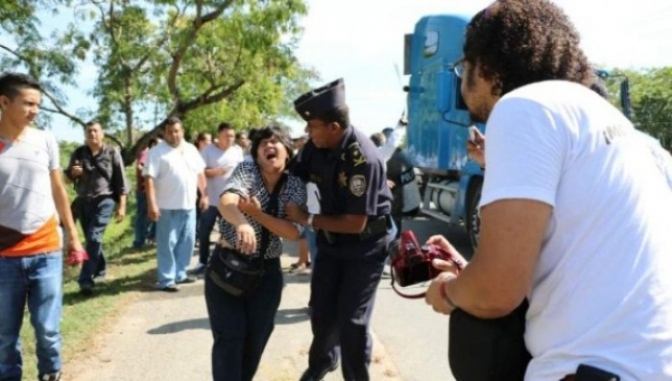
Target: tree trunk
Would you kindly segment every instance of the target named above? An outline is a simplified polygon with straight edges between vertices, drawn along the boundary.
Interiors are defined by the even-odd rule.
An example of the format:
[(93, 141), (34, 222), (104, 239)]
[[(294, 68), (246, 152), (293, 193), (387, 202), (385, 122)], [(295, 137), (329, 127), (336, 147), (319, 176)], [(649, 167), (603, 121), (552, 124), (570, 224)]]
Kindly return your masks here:
[(133, 143), (133, 105), (133, 96), (130, 83), (130, 81), (127, 77), (125, 80), (125, 89), (124, 106), (124, 110), (126, 122), (126, 134), (127, 132), (126, 143), (127, 147), (130, 147)]

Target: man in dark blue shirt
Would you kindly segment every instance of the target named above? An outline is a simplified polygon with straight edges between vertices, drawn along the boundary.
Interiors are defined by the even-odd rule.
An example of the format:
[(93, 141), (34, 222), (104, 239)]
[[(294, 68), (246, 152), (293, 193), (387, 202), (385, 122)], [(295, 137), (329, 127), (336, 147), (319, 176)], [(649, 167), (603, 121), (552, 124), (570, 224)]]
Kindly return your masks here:
[(310, 214), (297, 206), (289, 205), (287, 212), (289, 218), (317, 232), (318, 255), (313, 265), (311, 285), (311, 323), (314, 336), (309, 353), (309, 366), (300, 381), (321, 380), (327, 372), (336, 369), (340, 344), (342, 356), (342, 368), (344, 380), (369, 381), (368, 367), (371, 357), (371, 341), (368, 331), (375, 293), (383, 270), (387, 244), (386, 235), (391, 225), (390, 214), (392, 197), (387, 185), (384, 165), (376, 148), (367, 136), (350, 125), (343, 80), (339, 79), (325, 86), (306, 93), (294, 101), (295, 109), (307, 123), (306, 130), (310, 139), (290, 167), (290, 171), (304, 180), (315, 182), (320, 192), (321, 214)]

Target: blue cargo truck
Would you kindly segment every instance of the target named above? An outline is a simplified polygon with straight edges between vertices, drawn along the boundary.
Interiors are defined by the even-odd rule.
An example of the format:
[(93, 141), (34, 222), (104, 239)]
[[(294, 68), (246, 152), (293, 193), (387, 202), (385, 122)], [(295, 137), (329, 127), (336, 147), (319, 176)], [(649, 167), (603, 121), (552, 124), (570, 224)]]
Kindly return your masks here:
[[(478, 243), (479, 225), (478, 206), (484, 174), (476, 163), (468, 159), (466, 144), (469, 137), (469, 127), (474, 125), (484, 134), (484, 125), (473, 123), (460, 93), (460, 79), (455, 72), (455, 65), (461, 58), (465, 29), (471, 17), (459, 15), (437, 15), (423, 17), (416, 24), (414, 33), (405, 35), (404, 74), (410, 75), (409, 84), (403, 88), (407, 93), (408, 120), (407, 135), (407, 154), (422, 172), (424, 188), (421, 208), (422, 214), (454, 224), (462, 224), (468, 232), (473, 246)], [(628, 83), (626, 78), (621, 84), (620, 98), (623, 111), (629, 115), (629, 98)], [(601, 78), (609, 75), (607, 71), (596, 71)]]

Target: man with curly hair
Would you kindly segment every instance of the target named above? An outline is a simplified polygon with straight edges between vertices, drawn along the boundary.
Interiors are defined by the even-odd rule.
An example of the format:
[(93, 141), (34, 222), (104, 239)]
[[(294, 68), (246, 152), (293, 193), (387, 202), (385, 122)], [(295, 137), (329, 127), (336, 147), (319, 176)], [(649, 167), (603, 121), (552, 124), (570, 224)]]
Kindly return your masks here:
[[(449, 314), (457, 308), (477, 317), (488, 319), (507, 315), (528, 298), (525, 343), (532, 357), (525, 374), (525, 380), (548, 381), (583, 379), (578, 365), (587, 365), (609, 377), (587, 379), (672, 380), (672, 234), (672, 191), (665, 175), (672, 169), (669, 158), (663, 160), (626, 117), (590, 88), (596, 78), (579, 44), (579, 35), (562, 10), (548, 0), (499, 0), (476, 15), (467, 26), (463, 60), (464, 70), (461, 93), (475, 120), (487, 121), (487, 148), (484, 152), (487, 164), (481, 200), (481, 241), (471, 263), (459, 275), (449, 263), (435, 264), (445, 271), (432, 282), (425, 299), (437, 312)], [(429, 239), (459, 257), (459, 253), (440, 235)]]

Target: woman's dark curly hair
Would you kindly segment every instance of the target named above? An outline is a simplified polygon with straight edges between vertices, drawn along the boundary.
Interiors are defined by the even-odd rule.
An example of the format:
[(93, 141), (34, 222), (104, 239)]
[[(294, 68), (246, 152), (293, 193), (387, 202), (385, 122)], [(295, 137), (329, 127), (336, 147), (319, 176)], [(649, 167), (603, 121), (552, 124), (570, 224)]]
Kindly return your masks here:
[(498, 0), (477, 14), (467, 26), (463, 59), (471, 64), (468, 78), (473, 78), (473, 71), (477, 63), (480, 64), (481, 73), (485, 79), (494, 81), (493, 94), (503, 95), (519, 87), (539, 81), (557, 79), (568, 80), (589, 86), (593, 83), (595, 75), (587, 59), (579, 45), (580, 37), (567, 15), (549, 0)]
[(288, 154), (288, 160), (294, 156), (293, 148), (293, 144), (291, 139), (287, 133), (281, 127), (274, 125), (262, 128), (256, 131), (252, 139), (251, 148), (250, 153), (255, 161), (257, 161), (258, 149), (260, 145), (262, 140), (268, 139), (274, 137), (285, 146)]

